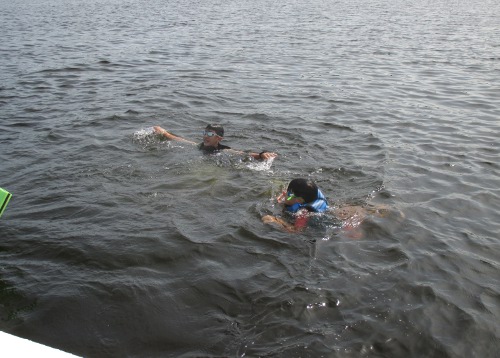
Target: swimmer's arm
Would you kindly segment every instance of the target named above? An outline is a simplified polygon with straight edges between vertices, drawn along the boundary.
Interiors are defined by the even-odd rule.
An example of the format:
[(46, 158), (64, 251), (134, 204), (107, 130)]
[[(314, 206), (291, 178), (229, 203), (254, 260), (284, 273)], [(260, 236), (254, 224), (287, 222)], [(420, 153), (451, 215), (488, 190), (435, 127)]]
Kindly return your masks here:
[(303, 212), (304, 213), (299, 213), (294, 221), (294, 225), (289, 223), (283, 219), (275, 216), (269, 215), (264, 216), (262, 219), (263, 222), (269, 224), (275, 223), (282, 227), (286, 231), (292, 233), (296, 233), (304, 230), (307, 225), (308, 220), (307, 211)]
[(273, 223), (277, 224), (282, 227), (285, 231), (290, 232), (290, 233), (297, 232), (297, 230), (294, 225), (293, 225), (278, 217), (277, 217), (270, 215), (264, 215), (266, 216), (262, 217), (262, 221), (267, 224), (273, 224)]
[(225, 151), (231, 152), (240, 155), (244, 155), (242, 156), (248, 155), (255, 159), (256, 160), (268, 160), (277, 157), (277, 153), (264, 151), (260, 153), (250, 152), (246, 152), (238, 150), (230, 149), (225, 149)]
[(159, 126), (154, 126), (154, 131), (158, 134), (162, 135), (168, 139), (171, 140), (188, 143), (191, 144), (196, 145), (198, 144), (194, 142), (175, 135), (174, 135), (166, 130)]

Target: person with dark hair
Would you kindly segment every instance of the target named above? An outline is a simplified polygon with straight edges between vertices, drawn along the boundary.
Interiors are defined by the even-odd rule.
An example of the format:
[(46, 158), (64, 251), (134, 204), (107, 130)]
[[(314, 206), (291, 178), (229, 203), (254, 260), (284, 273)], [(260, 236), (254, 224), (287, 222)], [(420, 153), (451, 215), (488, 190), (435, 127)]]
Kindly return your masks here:
[(257, 160), (266, 160), (274, 158), (278, 155), (273, 152), (263, 151), (259, 153), (253, 152), (246, 152), (233, 149), (220, 143), (223, 139), (224, 135), (224, 128), (219, 124), (208, 124), (203, 132), (203, 142), (199, 143), (177, 136), (158, 126), (154, 126), (154, 131), (170, 140), (189, 143), (195, 145), (205, 153), (216, 153), (224, 150), (241, 155), (248, 155)]
[(284, 191), (282, 194), (284, 201), (285, 209), (290, 212), (295, 213), (301, 209), (305, 209), (310, 212), (323, 212), (327, 210), (328, 204), (324, 195), (314, 182), (311, 180), (300, 178), (291, 180), (285, 193)]
[(325, 212), (328, 208), (327, 199), (315, 183), (311, 180), (300, 178), (291, 180), (287, 188), (277, 199), (277, 202), (284, 205), (284, 211), (291, 213), (294, 219), (292, 224), (283, 219), (272, 215), (267, 215), (262, 218), (263, 223), (276, 223), (281, 226), (287, 231), (292, 232), (303, 230), (306, 226), (311, 212), (318, 213)]
[[(404, 213), (400, 211), (384, 205), (376, 205), (368, 204), (364, 206), (352, 205), (342, 205), (338, 207), (329, 208), (327, 200), (322, 192), (312, 180), (298, 178), (290, 181), (288, 185), (287, 190), (277, 197), (278, 203), (283, 204), (284, 217), (280, 217), (269, 215), (262, 217), (263, 222), (269, 224), (278, 224), (280, 227), (289, 232), (298, 232), (303, 230), (307, 225), (312, 213), (326, 213), (337, 220), (341, 221), (340, 227), (350, 237), (354, 239), (362, 238), (363, 232), (358, 228), (368, 215), (382, 218), (391, 215), (399, 221), (405, 218)], [(291, 215), (293, 220), (286, 220), (285, 218)]]

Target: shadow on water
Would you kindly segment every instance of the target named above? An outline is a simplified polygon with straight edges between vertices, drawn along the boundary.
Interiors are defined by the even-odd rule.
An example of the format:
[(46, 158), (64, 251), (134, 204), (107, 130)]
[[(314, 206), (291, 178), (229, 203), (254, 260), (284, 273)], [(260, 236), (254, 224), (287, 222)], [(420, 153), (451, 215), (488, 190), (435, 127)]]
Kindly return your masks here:
[(36, 299), (30, 299), (26, 297), (16, 289), (14, 285), (11, 285), (5, 281), (0, 277), (0, 317), (3, 322), (6, 322), (7, 326), (14, 325), (19, 321), (22, 320), (22, 315), (36, 309), (37, 304)]

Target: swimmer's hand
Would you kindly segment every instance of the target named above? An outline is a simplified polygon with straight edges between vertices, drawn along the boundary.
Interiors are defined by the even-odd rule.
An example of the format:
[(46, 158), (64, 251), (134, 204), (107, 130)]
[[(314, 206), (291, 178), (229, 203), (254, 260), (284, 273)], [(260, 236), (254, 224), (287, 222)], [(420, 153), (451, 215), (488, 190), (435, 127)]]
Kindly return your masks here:
[(288, 192), (284, 191), (276, 198), (278, 199), (276, 199), (278, 203), (284, 203), (287, 198), (287, 193)]
[(268, 224), (276, 224), (283, 229), (288, 232), (292, 233), (300, 231), (302, 228), (297, 227), (297, 228), (293, 225), (280, 218), (270, 215), (266, 215), (262, 217), (262, 219), (263, 223)]
[(258, 159), (265, 160), (273, 159), (273, 158), (277, 157), (277, 154), (273, 152), (270, 152), (264, 151), (260, 153)]
[(265, 215), (262, 219), (263, 223), (270, 224), (276, 222), (277, 222), (277, 218), (271, 215)]
[(240, 151), (236, 151), (240, 154), (244, 154), (248, 155), (254, 159), (257, 160), (267, 161), (268, 160), (273, 159), (279, 155), (273, 152), (263, 151), (259, 153), (253, 152), (247, 152), (247, 153)]
[(153, 128), (155, 132), (155, 133), (167, 136), (167, 138), (170, 133), (161, 127), (159, 126), (153, 126)]

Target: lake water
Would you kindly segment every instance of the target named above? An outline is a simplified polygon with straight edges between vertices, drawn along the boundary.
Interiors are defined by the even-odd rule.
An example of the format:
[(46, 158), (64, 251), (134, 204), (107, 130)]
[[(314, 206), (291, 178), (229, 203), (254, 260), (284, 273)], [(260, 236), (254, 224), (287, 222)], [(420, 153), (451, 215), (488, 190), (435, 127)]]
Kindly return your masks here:
[[(14, 194), (0, 222), (0, 330), (84, 357), (492, 357), (500, 350), (500, 7), (499, 1), (303, 0), (273, 1), (155, 0), (0, 1), (0, 186)], [(385, 205), (392, 214), (382, 217), (368, 215), (352, 235), (337, 218), (322, 218), (301, 233), (290, 234), (260, 221), (265, 214), (281, 214), (273, 198), (295, 176), (315, 179), (332, 205)], [(222, 123), (226, 132), (223, 144), (242, 150), (273, 150), (280, 155), (271, 163), (252, 162), (233, 155), (204, 156), (193, 146), (148, 135), (146, 129), (158, 124), (181, 136), (201, 142), (201, 132), (207, 123)]]

